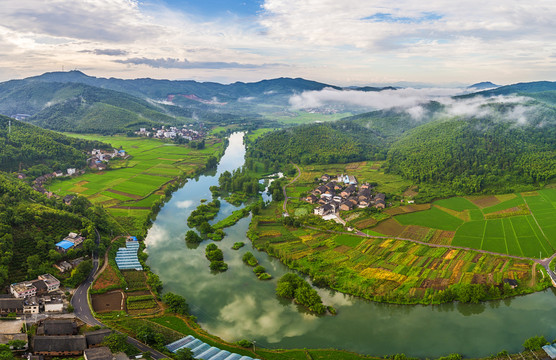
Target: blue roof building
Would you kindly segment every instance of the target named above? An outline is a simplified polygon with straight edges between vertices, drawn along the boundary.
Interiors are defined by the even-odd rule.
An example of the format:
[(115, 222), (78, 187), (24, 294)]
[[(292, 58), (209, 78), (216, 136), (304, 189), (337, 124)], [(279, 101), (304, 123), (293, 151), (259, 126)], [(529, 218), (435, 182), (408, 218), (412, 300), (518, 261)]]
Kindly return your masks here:
[(58, 250), (66, 251), (73, 247), (75, 245), (74, 243), (67, 240), (63, 240), (55, 244)]

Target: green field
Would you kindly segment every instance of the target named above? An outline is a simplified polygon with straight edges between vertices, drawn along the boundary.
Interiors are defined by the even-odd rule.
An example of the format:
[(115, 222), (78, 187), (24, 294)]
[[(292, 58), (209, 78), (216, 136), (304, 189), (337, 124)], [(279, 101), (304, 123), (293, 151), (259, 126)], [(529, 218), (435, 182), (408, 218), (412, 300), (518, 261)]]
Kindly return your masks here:
[(477, 206), (468, 200), (464, 198), (460, 197), (456, 197), (452, 198), (440, 200), (434, 202), (434, 205), (436, 205), (450, 209), (456, 211), (461, 212), (465, 210), (478, 210)]
[(116, 148), (122, 147), (130, 155), (129, 159), (111, 160), (109, 170), (101, 172), (88, 172), (81, 176), (54, 180), (49, 186), (50, 190), (60, 195), (73, 194), (79, 194), (88, 197), (93, 203), (101, 205), (108, 209), (113, 216), (127, 232), (136, 233), (141, 229), (153, 203), (163, 195), (163, 187), (181, 174), (192, 174), (195, 170), (204, 167), (210, 155), (216, 155), (222, 148), (222, 143), (212, 140), (208, 141), (205, 149), (199, 150), (167, 143), (155, 139), (117, 136), (84, 135), (67, 134), (71, 136), (101, 141), (110, 144)]
[[(499, 196), (505, 201), (481, 209), (470, 201), (464, 198), (458, 197), (436, 201), (434, 204), (457, 214), (469, 213), (468, 221), (461, 220), (438, 208), (434, 207), (429, 210), (396, 216), (395, 218), (401, 225), (417, 225), (435, 229), (457, 231), (450, 245), (484, 250), (504, 254), (534, 258), (545, 258), (556, 252), (556, 189), (545, 189), (534, 193)], [(528, 215), (515, 215), (514, 208), (527, 209)], [(501, 218), (484, 220), (484, 216), (494, 213)]]
[(435, 207), (428, 210), (405, 214), (396, 216), (396, 220), (403, 225), (417, 225), (436, 229), (453, 231), (463, 224), (463, 220), (457, 218)]

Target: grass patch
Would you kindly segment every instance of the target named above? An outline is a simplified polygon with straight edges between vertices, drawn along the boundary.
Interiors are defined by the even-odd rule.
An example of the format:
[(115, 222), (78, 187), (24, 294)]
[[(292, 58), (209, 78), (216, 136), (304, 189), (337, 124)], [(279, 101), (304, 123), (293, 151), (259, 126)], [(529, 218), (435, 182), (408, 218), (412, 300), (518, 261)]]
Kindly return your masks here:
[(458, 227), (463, 224), (463, 221), (437, 208), (432, 208), (429, 210), (421, 211), (408, 214), (398, 215), (394, 218), (402, 225), (417, 225), (432, 228), (443, 230), (448, 230), (452, 231), (457, 230)]

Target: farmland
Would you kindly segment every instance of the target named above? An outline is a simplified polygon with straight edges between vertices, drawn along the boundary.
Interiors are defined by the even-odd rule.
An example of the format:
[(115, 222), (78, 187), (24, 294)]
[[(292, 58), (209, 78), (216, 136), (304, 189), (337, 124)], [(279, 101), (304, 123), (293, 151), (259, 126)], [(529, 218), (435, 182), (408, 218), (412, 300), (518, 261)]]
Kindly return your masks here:
[(222, 150), (222, 144), (215, 139), (207, 140), (207, 148), (200, 150), (166, 143), (159, 140), (144, 138), (133, 138), (118, 136), (81, 135), (70, 135), (78, 137), (105, 142), (117, 148), (122, 147), (129, 154), (131, 158), (110, 161), (110, 170), (99, 172), (88, 172), (84, 175), (67, 179), (53, 181), (49, 186), (49, 190), (61, 195), (72, 194), (78, 194), (87, 197), (92, 203), (103, 205), (128, 233), (141, 234), (143, 225), (151, 211), (152, 206), (164, 195), (164, 190), (167, 185), (175, 181), (177, 177), (191, 175), (203, 168), (210, 156), (217, 156)]
[[(546, 258), (556, 251), (556, 188), (547, 188), (539, 191), (523, 193), (479, 196), (456, 197), (438, 200), (430, 204), (415, 204), (396, 206), (397, 202), (391, 200), (394, 206), (387, 208), (380, 213), (370, 213), (357, 209), (341, 213), (343, 218), (352, 226), (370, 235), (379, 236), (388, 236), (422, 241), (433, 244), (450, 245), (530, 258)], [(295, 198), (306, 196), (315, 186), (315, 179), (325, 173), (332, 174), (350, 173), (354, 175), (361, 181), (375, 182), (377, 191), (399, 197), (413, 192), (410, 183), (394, 175), (386, 174), (381, 170), (382, 162), (358, 162), (360, 163), (303, 166), (299, 180), (287, 188), (289, 198), (287, 211), (296, 216), (301, 216), (311, 213), (314, 206)]]
[[(530, 292), (548, 286), (544, 283), (529, 285), (532, 281), (532, 261), (515, 259), (481, 253), (470, 250), (431, 247), (401, 240), (378, 238), (374, 239), (345, 234), (336, 234), (325, 231), (305, 228), (291, 228), (281, 225), (278, 208), (271, 207), (263, 210), (260, 216), (254, 217), (249, 234), (255, 247), (262, 249), (279, 258), (287, 265), (312, 276), (315, 283), (329, 286), (334, 289), (373, 300), (403, 303), (430, 303), (441, 302), (442, 292), (455, 286), (481, 284), (488, 288), (492, 298), (509, 295), (498, 288), (505, 278), (516, 279), (521, 285), (516, 292)], [(535, 278), (544, 279), (543, 275), (539, 273)]]
[[(467, 247), (516, 256), (535, 258), (545, 258), (556, 252), (556, 224), (554, 220), (556, 216), (556, 189), (550, 188), (534, 192), (485, 197), (453, 198), (436, 201), (431, 209), (425, 211), (395, 216), (393, 220), (397, 221), (403, 226), (419, 226), (434, 230), (450, 230), (455, 232), (452, 240), (443, 243), (461, 247)], [(382, 232), (388, 235), (394, 235), (386, 231)], [(461, 223), (456, 226), (457, 219)], [(423, 237), (415, 240), (425, 240)]]

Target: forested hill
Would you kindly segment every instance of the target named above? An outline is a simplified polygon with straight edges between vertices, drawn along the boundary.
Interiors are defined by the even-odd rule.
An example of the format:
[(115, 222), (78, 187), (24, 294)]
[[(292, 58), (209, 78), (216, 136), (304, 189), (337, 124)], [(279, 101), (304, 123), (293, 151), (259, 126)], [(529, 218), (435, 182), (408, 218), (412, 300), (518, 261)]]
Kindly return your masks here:
[(10, 116), (17, 114), (32, 115), (25, 120), (42, 127), (62, 131), (109, 133), (124, 132), (128, 130), (136, 130), (140, 127), (145, 127), (163, 124), (172, 124), (176, 122), (175, 116), (167, 115), (162, 107), (155, 106), (144, 100), (124, 93), (77, 83), (59, 83), (23, 80), (0, 83), (0, 113)]
[[(22, 170), (30, 175), (36, 176), (59, 170), (64, 170), (69, 167), (82, 168), (86, 166), (87, 152), (94, 148), (106, 148), (107, 145), (99, 142), (73, 138), (31, 125), (0, 115), (0, 171), (13, 172)], [(11, 122), (11, 133), (9, 127), (9, 122)]]
[[(384, 165), (386, 171), (399, 174), (419, 184), (424, 184), (441, 189), (442, 196), (488, 192), (506, 192), (537, 187), (556, 179), (556, 106), (552, 92), (540, 92), (534, 94), (537, 99), (530, 98), (512, 103), (503, 102), (484, 104), (478, 112), (482, 115), (453, 116), (443, 105), (432, 102), (427, 105), (425, 114), (418, 120), (400, 110), (380, 111), (358, 115), (332, 123), (310, 125), (266, 134), (254, 143), (250, 153), (256, 158), (275, 164), (283, 164), (289, 161), (301, 163), (319, 163), (344, 162), (373, 159), (383, 159), (387, 155)], [(440, 194), (421, 191), (420, 196), (434, 198)]]
[(386, 155), (385, 139), (381, 135), (374, 131), (361, 126), (351, 121), (340, 121), (331, 123), (301, 126), (272, 132), (258, 139), (250, 148), (250, 156), (265, 162), (273, 164), (285, 164), (291, 161), (302, 164), (319, 163), (323, 164), (334, 163), (343, 163), (373, 159), (383, 159)]
[(432, 101), (422, 106), (423, 112), (418, 120), (407, 112), (397, 109), (382, 110), (365, 113), (360, 114), (343, 119), (343, 121), (351, 121), (367, 129), (373, 130), (375, 133), (380, 134), (382, 138), (387, 139), (388, 142), (393, 142), (397, 138), (403, 135), (406, 131), (422, 125), (433, 120), (436, 114), (445, 109), (440, 103)]
[(556, 176), (556, 127), (554, 123), (541, 126), (517, 126), (510, 122), (500, 122), (485, 118), (458, 118), (432, 122), (410, 131), (405, 137), (394, 143), (388, 154), (387, 167), (389, 171), (400, 174), (418, 183), (446, 184), (459, 194), (467, 194), (490, 189), (494, 191), (512, 191), (513, 187), (525, 184), (545, 183)]
[[(71, 205), (67, 205), (60, 199), (49, 199), (12, 175), (0, 171), (0, 288), (18, 281), (35, 279), (39, 274), (50, 273), (63, 280), (66, 285), (75, 286), (85, 279), (91, 268), (90, 261), (86, 261), (70, 274), (61, 275), (53, 266), (55, 262), (72, 259), (89, 254), (95, 248), (96, 228), (105, 239), (105, 243), (110, 244), (108, 235), (116, 229), (111, 219), (101, 207), (93, 206), (86, 198), (78, 197), (73, 199)], [(72, 250), (63, 255), (55, 251), (55, 243), (67, 236), (69, 232), (78, 232), (88, 239), (83, 243), (83, 249), (78, 251)], [(101, 250), (107, 248), (101, 241)]]

